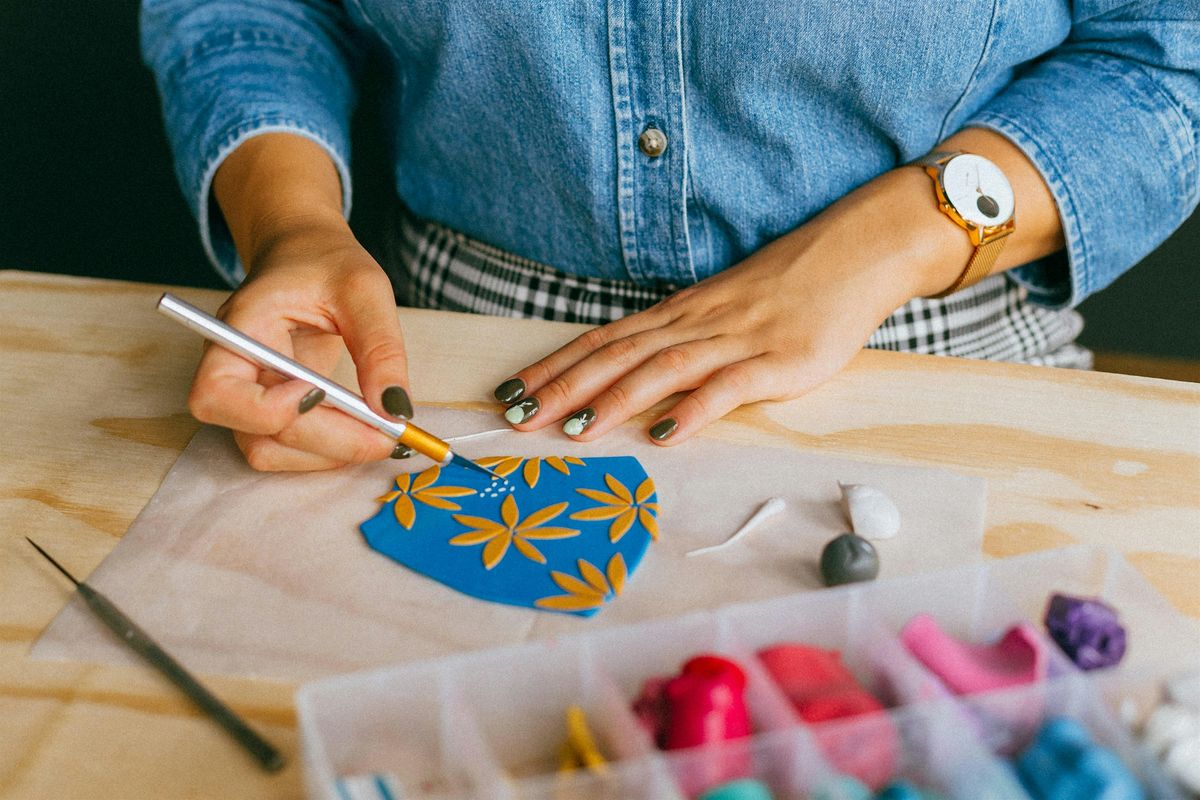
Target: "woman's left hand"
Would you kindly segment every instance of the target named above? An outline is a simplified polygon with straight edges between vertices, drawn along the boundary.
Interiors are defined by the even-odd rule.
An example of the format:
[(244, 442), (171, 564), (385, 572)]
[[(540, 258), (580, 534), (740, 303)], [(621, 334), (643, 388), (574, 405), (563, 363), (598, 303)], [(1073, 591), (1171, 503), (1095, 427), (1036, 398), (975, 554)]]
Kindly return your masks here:
[(535, 430), (565, 420), (564, 430), (579, 441), (591, 441), (677, 392), (689, 392), (648, 428), (652, 441), (673, 446), (741, 405), (757, 401), (796, 398), (834, 375), (860, 350), (880, 322), (912, 297), (936, 293), (953, 281), (971, 254), (967, 237), (944, 219), (931, 202), (915, 209), (913, 199), (931, 197), (929, 180), (920, 169), (906, 168), (889, 173), (839, 202), (805, 225), (766, 246), (736, 266), (682, 290), (649, 309), (589, 331), (547, 357), (523, 369), (497, 389), (497, 399), (514, 404), (505, 416), (518, 430)]

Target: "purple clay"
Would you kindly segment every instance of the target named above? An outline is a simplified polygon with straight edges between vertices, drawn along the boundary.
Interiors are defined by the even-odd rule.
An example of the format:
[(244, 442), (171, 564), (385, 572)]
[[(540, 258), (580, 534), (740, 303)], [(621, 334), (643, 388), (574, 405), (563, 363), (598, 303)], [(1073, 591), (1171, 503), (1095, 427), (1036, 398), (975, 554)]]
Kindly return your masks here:
[(1083, 671), (1113, 666), (1120, 661), (1126, 651), (1126, 631), (1120, 623), (1115, 609), (1096, 599), (1053, 594), (1048, 605), (1044, 621), (1049, 634), (1069, 658)]

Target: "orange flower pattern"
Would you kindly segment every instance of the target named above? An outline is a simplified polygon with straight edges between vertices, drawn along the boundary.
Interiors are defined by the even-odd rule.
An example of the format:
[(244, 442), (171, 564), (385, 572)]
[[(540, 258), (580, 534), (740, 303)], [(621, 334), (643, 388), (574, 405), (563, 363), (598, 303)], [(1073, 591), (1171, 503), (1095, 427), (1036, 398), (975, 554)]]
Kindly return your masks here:
[(511, 545), (529, 560), (542, 564), (546, 564), (546, 558), (530, 540), (548, 540), (568, 538), (580, 535), (580, 530), (558, 527), (543, 527), (544, 523), (553, 519), (567, 509), (568, 503), (564, 502), (545, 507), (531, 514), (522, 523), (515, 496), (507, 495), (501, 505), (501, 521), (467, 515), (452, 515), (455, 521), (472, 529), (450, 538), (449, 543), (458, 546), (485, 545), (481, 553), (484, 566), (489, 571), (501, 562)]
[(438, 467), (395, 477), (394, 486), (378, 500), (384, 506), (360, 527), (370, 547), (406, 566), (453, 589), (489, 601), (588, 617), (620, 595), (658, 533), (659, 496), (654, 483), (633, 456), (579, 458), (572, 456), (520, 457), (511, 455), (477, 459), (477, 463), (495, 471), (503, 480), (490, 480), (473, 472)]
[(580, 611), (598, 608), (606, 602), (622, 593), (627, 576), (626, 562), (619, 551), (611, 557), (604, 572), (583, 558), (577, 561), (579, 577), (558, 571), (551, 571), (552, 580), (567, 594), (541, 598), (535, 602), (535, 607), (560, 611)]
[(611, 474), (605, 474), (605, 482), (611, 493), (593, 489), (579, 488), (576, 492), (603, 505), (580, 511), (570, 515), (571, 519), (583, 521), (613, 519), (609, 532), (610, 540), (616, 544), (631, 529), (635, 519), (644, 526), (654, 540), (658, 538), (657, 514), (658, 502), (646, 502), (656, 493), (653, 481), (648, 476), (633, 493)]
[(560, 456), (536, 457), (525, 459), (513, 456), (507, 457), (491, 457), (480, 459), (475, 463), (491, 469), (502, 478), (507, 478), (515, 472), (523, 463), (522, 476), (527, 486), (534, 489), (537, 485), (541, 474), (541, 465), (546, 464), (564, 475), (570, 475), (570, 465), (584, 466), (585, 462), (579, 458), (571, 456)]
[(453, 511), (461, 510), (461, 506), (445, 498), (474, 495), (476, 491), (467, 487), (435, 485), (440, 475), (441, 467), (435, 466), (418, 474), (414, 480), (412, 473), (400, 475), (395, 478), (395, 489), (378, 498), (378, 502), (386, 503), (395, 500), (393, 510), (396, 520), (407, 530), (411, 530), (416, 518), (416, 508), (414, 500), (434, 508)]

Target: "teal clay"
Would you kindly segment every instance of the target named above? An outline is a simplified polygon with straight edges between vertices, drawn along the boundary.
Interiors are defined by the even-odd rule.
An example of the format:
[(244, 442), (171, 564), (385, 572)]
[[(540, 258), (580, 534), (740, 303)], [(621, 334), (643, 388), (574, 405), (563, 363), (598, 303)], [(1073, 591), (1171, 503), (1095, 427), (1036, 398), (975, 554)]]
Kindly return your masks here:
[(879, 570), (879, 561), (877, 553), (873, 545), (865, 539), (852, 533), (845, 533), (829, 541), (822, 551), (820, 559), (820, 571), (823, 582), (828, 586), (834, 586), (849, 583), (873, 580), (877, 577)]
[(853, 777), (842, 775), (838, 775), (824, 782), (821, 787), (811, 795), (811, 800), (872, 800), (873, 794), (867, 786)]
[(868, 787), (856, 779), (846, 775), (839, 775), (824, 783), (822, 787), (811, 795), (812, 800), (944, 800), (938, 795), (924, 791), (903, 780), (894, 782), (885, 787), (877, 794), (873, 794)]
[(771, 792), (762, 782), (752, 779), (740, 779), (717, 786), (700, 795), (696, 800), (774, 800)]
[(938, 796), (921, 790), (906, 781), (897, 781), (884, 788), (876, 796), (876, 800), (941, 800)]

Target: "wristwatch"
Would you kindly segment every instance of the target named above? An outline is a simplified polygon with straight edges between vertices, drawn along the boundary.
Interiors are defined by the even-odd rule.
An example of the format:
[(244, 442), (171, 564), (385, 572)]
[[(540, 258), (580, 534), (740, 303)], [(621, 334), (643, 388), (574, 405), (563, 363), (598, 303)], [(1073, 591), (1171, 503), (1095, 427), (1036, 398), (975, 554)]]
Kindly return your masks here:
[(974, 284), (989, 275), (1009, 236), (1015, 229), (1014, 213), (1015, 201), (1011, 185), (1002, 171), (993, 163), (982, 156), (961, 152), (933, 152), (914, 163), (923, 167), (933, 180), (938, 208), (959, 226), (966, 230), (975, 249), (964, 270), (952, 285), (932, 297), (941, 298)]

